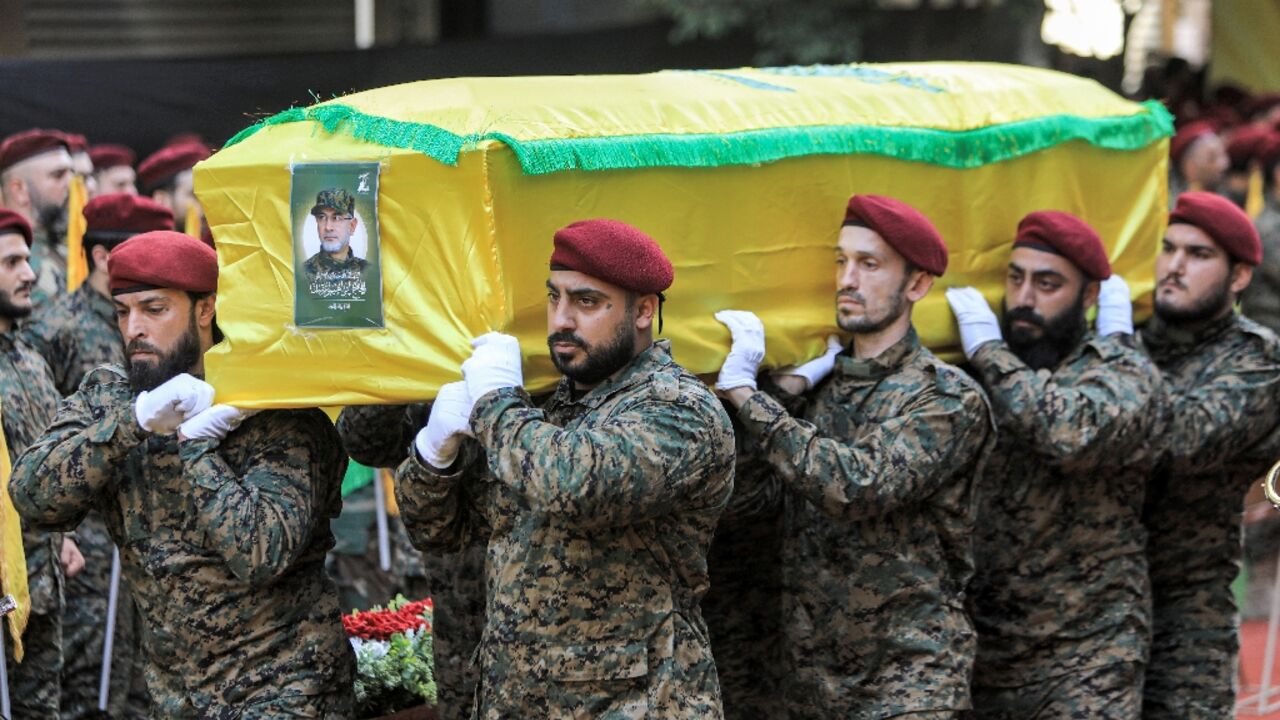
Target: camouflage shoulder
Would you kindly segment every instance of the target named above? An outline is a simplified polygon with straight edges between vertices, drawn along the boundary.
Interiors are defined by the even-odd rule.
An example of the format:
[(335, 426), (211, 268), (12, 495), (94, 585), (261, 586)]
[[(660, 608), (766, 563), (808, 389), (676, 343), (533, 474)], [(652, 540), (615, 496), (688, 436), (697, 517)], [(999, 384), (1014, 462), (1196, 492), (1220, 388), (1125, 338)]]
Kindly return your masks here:
[(924, 369), (932, 375), (936, 389), (943, 394), (958, 398), (963, 398), (967, 395), (973, 396), (980, 400), (984, 406), (988, 404), (987, 396), (982, 386), (978, 381), (958, 367), (945, 362), (925, 349), (924, 354)]
[(94, 386), (118, 384), (128, 384), (128, 373), (121, 365), (112, 364), (99, 366), (85, 374), (80, 384), (81, 390)]
[(1280, 335), (1269, 328), (1243, 315), (1236, 314), (1236, 323), (1241, 332), (1247, 336), (1263, 350), (1273, 357), (1280, 356)]

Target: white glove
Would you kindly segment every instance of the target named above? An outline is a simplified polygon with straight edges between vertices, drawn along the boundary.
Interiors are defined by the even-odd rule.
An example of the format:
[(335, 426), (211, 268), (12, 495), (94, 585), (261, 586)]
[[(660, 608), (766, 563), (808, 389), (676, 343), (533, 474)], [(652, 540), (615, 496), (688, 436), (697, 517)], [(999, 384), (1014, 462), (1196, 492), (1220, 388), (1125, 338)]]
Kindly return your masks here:
[(457, 454), (462, 435), (470, 436), (470, 418), (474, 402), (468, 392), (467, 383), (459, 381), (443, 385), (432, 405), (427, 424), (415, 437), (415, 446), (421, 459), (433, 467), (443, 469), (452, 465)]
[(235, 429), (246, 419), (260, 412), (259, 410), (238, 408), (224, 404), (216, 404), (191, 417), (180, 425), (178, 431), (181, 436), (188, 439), (224, 439), (229, 432)]
[(839, 336), (834, 334), (827, 337), (827, 350), (820, 356), (798, 366), (787, 366), (770, 374), (775, 377), (786, 375), (792, 375), (801, 377), (807, 382), (807, 388), (812, 389), (833, 371), (836, 357), (844, 347)]
[(490, 332), (472, 340), (473, 355), (461, 365), (461, 369), (470, 398), (477, 399), (494, 390), (506, 387), (523, 387), (521, 350), (516, 337), (496, 332)]
[(210, 407), (215, 393), (211, 385), (186, 373), (182, 373), (170, 379), (153, 390), (140, 392), (134, 405), (136, 421), (143, 429), (156, 434), (173, 434), (185, 420)]
[(972, 358), (980, 346), (988, 342), (1002, 340), (1002, 335), (998, 319), (981, 293), (972, 287), (947, 289), (945, 295), (956, 317), (961, 338), (963, 350), (967, 358)]
[(1109, 278), (1101, 283), (1098, 302), (1098, 310), (1096, 320), (1096, 330), (1098, 335), (1103, 336), (1120, 333), (1133, 335), (1132, 304), (1128, 285), (1120, 275), (1113, 273)]
[(756, 315), (748, 311), (723, 310), (715, 313), (714, 317), (729, 328), (732, 342), (730, 350), (719, 373), (716, 388), (720, 390), (728, 390), (741, 387), (757, 389), (756, 379), (759, 366), (765, 356), (765, 345), (764, 326)]

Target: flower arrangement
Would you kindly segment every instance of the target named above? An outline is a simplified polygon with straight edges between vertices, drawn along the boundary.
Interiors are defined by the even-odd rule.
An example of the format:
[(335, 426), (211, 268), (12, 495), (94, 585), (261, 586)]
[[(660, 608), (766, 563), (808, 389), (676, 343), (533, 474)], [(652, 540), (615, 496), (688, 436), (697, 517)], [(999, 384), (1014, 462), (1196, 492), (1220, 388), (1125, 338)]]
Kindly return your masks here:
[(342, 622), (355, 652), (357, 663), (357, 676), (355, 684), (357, 716), (363, 718), (377, 717), (415, 706), (436, 703), (436, 688), (433, 665), (431, 624), (433, 605), (430, 599), (411, 602), (398, 594), (385, 608), (376, 607), (367, 611), (357, 611), (342, 617)]

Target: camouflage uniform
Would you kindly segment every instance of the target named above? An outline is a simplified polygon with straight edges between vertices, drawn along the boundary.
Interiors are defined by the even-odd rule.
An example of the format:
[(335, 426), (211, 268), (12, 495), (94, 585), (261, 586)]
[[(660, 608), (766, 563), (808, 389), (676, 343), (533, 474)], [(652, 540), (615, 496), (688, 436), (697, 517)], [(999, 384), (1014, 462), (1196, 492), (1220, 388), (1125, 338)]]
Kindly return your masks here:
[[(16, 666), (7, 641), (6, 648), (13, 716), (17, 718), (59, 718), (61, 672), (63, 667), (62, 622), (64, 579), (60, 559), (62, 535), (38, 529), (24, 518), (22, 535), (29, 583), (31, 616), (23, 638), (25, 659)], [(60, 399), (45, 361), (12, 331), (0, 334), (0, 417), (11, 462), (38, 439), (53, 418)]]
[[(482, 634), (484, 623), (484, 556), (488, 533), (475, 533), (465, 546), (458, 549), (432, 548), (416, 563), (403, 561), (397, 565), (406, 577), (406, 589), (414, 597), (431, 596), (433, 600), (433, 648), (437, 697), (437, 716), (443, 720), (460, 720), (469, 716), (478, 674), (471, 660)], [(337, 430), (348, 453), (357, 461), (372, 467), (398, 467), (410, 454), (415, 435), (426, 423), (431, 406), (424, 404), (391, 406), (353, 406), (344, 408), (337, 421)]]
[(1267, 198), (1266, 206), (1254, 221), (1263, 245), (1263, 261), (1255, 270), (1252, 281), (1243, 296), (1243, 309), (1246, 316), (1280, 334), (1280, 199), (1272, 196)]
[(698, 379), (673, 363), (666, 341), (658, 341), (605, 382), (578, 398), (565, 378), (539, 411), (520, 388), (502, 388), (480, 397), (472, 413), (472, 428), (480, 443), (468, 443), (452, 469), (441, 471), (425, 466), (414, 452), (399, 470), (397, 496), (409, 532), (424, 547), (458, 547), (487, 525), (492, 528), (487, 551), (488, 595), (485, 632), (476, 656), (481, 672), (474, 717), (721, 718), (719, 684), (698, 602), (707, 589), (706, 554), (716, 522), (732, 491), (733, 439), (730, 421), (719, 402)]
[(67, 264), (65, 238), (51, 238), (45, 229), (33, 228), (34, 238), (31, 249), (30, 264), (37, 277), (36, 286), (32, 289), (31, 298), (38, 315), (56, 298), (66, 293)]
[[(746, 434), (735, 414), (730, 415), (734, 423), (736, 454), (734, 490), (716, 528), (707, 559), (710, 586), (700, 604), (708, 628), (727, 720), (752, 720), (785, 716), (781, 699), (782, 644), (781, 483), (761, 456), (757, 442)], [(768, 382), (766, 373), (760, 382)]]
[(1235, 701), (1235, 662), (1238, 651), (1235, 602), (1230, 586), (1240, 570), (1242, 501), (1250, 486), (1276, 460), (1271, 450), (1255, 448), (1280, 427), (1280, 340), (1272, 332), (1243, 317), (1234, 314), (1194, 327), (1173, 327), (1154, 317), (1142, 331), (1141, 341), (1162, 372), (1171, 398), (1160, 463), (1148, 491), (1146, 520), (1149, 532), (1148, 556), (1154, 603), (1154, 631), (1143, 715), (1147, 718), (1231, 718)]
[(1141, 664), (1146, 660), (1150, 630), (1150, 599), (1141, 513), (1144, 490), (1155, 456), (1152, 440), (1165, 404), (1159, 373), (1127, 336), (1096, 337), (1089, 335), (1052, 370), (1031, 370), (1001, 341), (980, 346), (971, 360), (990, 396), (999, 427), (998, 443), (981, 474), (978, 529), (975, 545), (977, 572), (971, 590), (971, 610), (979, 638), (974, 695), (976, 718), (1137, 718), (1141, 700)]
[(367, 268), (367, 260), (357, 257), (352, 251), (344, 261), (334, 260), (330, 254), (322, 250), (309, 258), (304, 263), (304, 268), (307, 273), (313, 275), (322, 272), (351, 272), (362, 276)]
[[(114, 543), (110, 539), (102, 514), (92, 509), (77, 528), (77, 543), (86, 563), (84, 569), (66, 584), (66, 610), (63, 617), (64, 674), (62, 685), (62, 712), (65, 720), (89, 717), (97, 712), (103, 648)], [(35, 322), (23, 328), (22, 335), (48, 362), (59, 394), (66, 396), (74, 393), (84, 375), (97, 366), (124, 363), (123, 339), (117, 326), (113, 302), (86, 282), (74, 292), (57, 296)], [(108, 708), (112, 716), (146, 716), (145, 687), (133, 688), (134, 702), (129, 702), (135, 661), (139, 662), (140, 627), (126, 583), (122, 581), (118, 598)]]
[(327, 522), (340, 511), (340, 481), (345, 464), (336, 432), (320, 411), (268, 411), (248, 418), (221, 442), (204, 439), (179, 443), (176, 436), (155, 436), (141, 430), (134, 417), (132, 393), (123, 370), (110, 365), (90, 372), (79, 391), (65, 401), (48, 433), (22, 455), (14, 472), (11, 494), (22, 517), (42, 527), (74, 527), (92, 506), (100, 509), (121, 552), (122, 565), (146, 624), (147, 681), (155, 717), (260, 717), (290, 711), (329, 718), (348, 718), (352, 714), (354, 657), (340, 623), (335, 589), (322, 568), (326, 551), (334, 544)]
[(992, 429), (991, 414), (978, 384), (955, 368), (943, 363), (922, 346), (914, 330), (873, 359), (857, 359), (842, 353), (830, 378), (791, 409), (806, 420), (798, 420), (766, 393), (755, 393), (738, 411), (742, 424), (786, 489), (783, 540), (784, 630), (787, 658), (785, 700), (791, 718), (881, 718), (919, 712), (954, 712), (969, 708), (969, 681), (975, 648), (973, 628), (964, 610), (964, 591), (974, 569), (970, 546), (975, 512), (971, 477)]

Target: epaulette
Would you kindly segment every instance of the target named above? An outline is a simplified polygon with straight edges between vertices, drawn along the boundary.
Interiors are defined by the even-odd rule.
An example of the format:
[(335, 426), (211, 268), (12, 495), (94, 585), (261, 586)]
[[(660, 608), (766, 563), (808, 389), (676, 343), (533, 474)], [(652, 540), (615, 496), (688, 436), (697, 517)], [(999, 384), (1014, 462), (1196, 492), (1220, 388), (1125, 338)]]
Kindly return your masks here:
[(651, 397), (666, 402), (674, 402), (678, 400), (680, 394), (679, 385), (680, 380), (679, 375), (667, 372), (658, 372), (651, 377), (650, 390)]
[(114, 364), (108, 364), (99, 366), (86, 373), (81, 382), (81, 387), (87, 386), (93, 384), (110, 384), (122, 382), (128, 382), (128, 375), (122, 366)]

